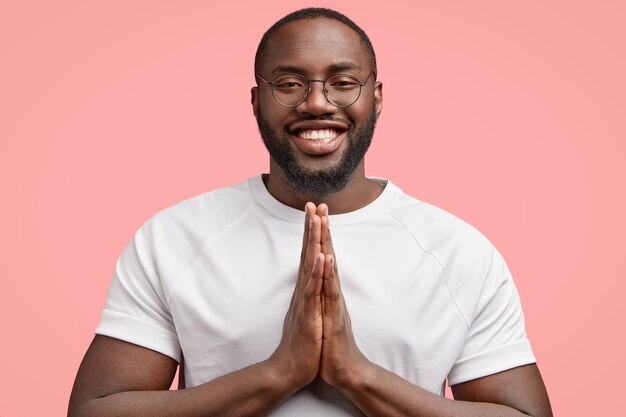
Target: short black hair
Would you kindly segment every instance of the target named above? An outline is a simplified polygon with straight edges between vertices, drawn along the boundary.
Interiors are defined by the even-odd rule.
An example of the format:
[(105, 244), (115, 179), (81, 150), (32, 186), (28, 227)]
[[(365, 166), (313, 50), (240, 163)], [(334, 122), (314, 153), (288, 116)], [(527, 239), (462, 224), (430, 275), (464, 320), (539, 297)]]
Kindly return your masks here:
[(273, 33), (285, 25), (292, 22), (302, 20), (307, 20), (319, 18), (326, 18), (335, 20), (344, 24), (356, 32), (359, 36), (368, 56), (370, 64), (374, 73), (374, 79), (376, 79), (377, 70), (375, 53), (371, 42), (368, 36), (359, 26), (346, 16), (334, 10), (326, 8), (307, 8), (295, 11), (285, 16), (273, 24), (264, 34), (257, 48), (254, 65), (255, 73), (259, 74), (262, 61), (262, 57), (270, 37)]

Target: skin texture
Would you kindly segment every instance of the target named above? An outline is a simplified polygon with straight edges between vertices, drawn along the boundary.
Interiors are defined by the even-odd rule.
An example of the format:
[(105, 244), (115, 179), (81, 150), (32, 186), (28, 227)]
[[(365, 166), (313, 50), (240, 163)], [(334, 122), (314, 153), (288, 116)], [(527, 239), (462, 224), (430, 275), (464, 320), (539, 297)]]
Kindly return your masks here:
[[(453, 386), (455, 400), (445, 399), (420, 388), (369, 361), (359, 349), (353, 335), (348, 306), (341, 290), (340, 266), (333, 245), (328, 214), (350, 212), (368, 204), (381, 193), (383, 187), (365, 178), (363, 160), (358, 162), (343, 190), (325, 195), (306, 195), (293, 189), (279, 163), (270, 157), (270, 173), (264, 179), (270, 193), (284, 204), (305, 209), (301, 254), (292, 299), (284, 321), (282, 338), (273, 354), (266, 360), (193, 388), (168, 392), (178, 364), (172, 359), (154, 351), (112, 338), (96, 335), (79, 369), (69, 405), (68, 416), (263, 416), (317, 377), (334, 387), (368, 416), (552, 416), (549, 401), (537, 367), (532, 364)], [(295, 108), (284, 108), (274, 101), (268, 86), (252, 87), (252, 104), (255, 117), (261, 115), (277, 146), (287, 147), (304, 170), (313, 173), (340, 165), (350, 140), (365, 140), (356, 134), (328, 152), (316, 153), (307, 152), (310, 148), (299, 146), (286, 134), (293, 123), (335, 122), (358, 130), (365, 125), (372, 112), (378, 117), (382, 109), (382, 83), (369, 81), (356, 104), (340, 110), (327, 102), (317, 82), (306, 101)], [(271, 78), (271, 73), (282, 64), (301, 67), (309, 78), (324, 79), (337, 63), (350, 63), (354, 68), (348, 71), (363, 80), (370, 70), (366, 56), (359, 47), (357, 35), (341, 23), (325, 19), (291, 22), (271, 36), (263, 66), (263, 76)]]

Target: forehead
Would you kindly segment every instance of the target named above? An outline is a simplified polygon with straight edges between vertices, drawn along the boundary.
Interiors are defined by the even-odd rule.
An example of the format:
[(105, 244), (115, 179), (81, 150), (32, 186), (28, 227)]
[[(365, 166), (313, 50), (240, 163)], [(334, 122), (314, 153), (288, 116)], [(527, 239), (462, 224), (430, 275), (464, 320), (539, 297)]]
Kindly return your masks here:
[(291, 66), (303, 68), (308, 72), (322, 72), (338, 64), (351, 64), (366, 71), (368, 59), (360, 38), (356, 32), (344, 24), (332, 19), (317, 18), (306, 20), (301, 20), (289, 23), (279, 29), (270, 36), (264, 56), (262, 70), (265, 73), (273, 72), (278, 66)]

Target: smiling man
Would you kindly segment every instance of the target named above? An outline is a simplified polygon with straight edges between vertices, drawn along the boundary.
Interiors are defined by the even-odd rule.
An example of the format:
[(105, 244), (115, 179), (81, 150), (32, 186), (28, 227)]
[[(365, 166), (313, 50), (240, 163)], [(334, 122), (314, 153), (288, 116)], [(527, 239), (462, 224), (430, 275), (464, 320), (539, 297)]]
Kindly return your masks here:
[[(364, 158), (382, 109), (382, 84), (377, 78), (375, 53), (366, 34), (347, 17), (328, 9), (305, 9), (286, 16), (265, 32), (255, 59), (256, 86), (251, 89), (252, 107), (270, 157), (269, 173), (183, 202), (156, 215), (139, 230), (118, 261), (107, 304), (94, 339), (79, 369), (69, 407), (69, 416), (551, 416), (550, 404), (526, 335), (518, 295), (503, 258), (479, 232), (452, 215), (406, 195), (390, 181), (365, 177)], [(180, 363), (182, 390), (168, 391)], [(455, 400), (443, 398), (446, 380), (452, 387)]]

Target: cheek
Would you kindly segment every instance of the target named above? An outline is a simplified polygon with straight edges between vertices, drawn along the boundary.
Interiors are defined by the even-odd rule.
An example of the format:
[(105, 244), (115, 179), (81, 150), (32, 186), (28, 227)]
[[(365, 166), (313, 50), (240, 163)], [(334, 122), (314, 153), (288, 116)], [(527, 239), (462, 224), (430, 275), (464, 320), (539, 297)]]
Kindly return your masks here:
[(259, 110), (258, 115), (265, 121), (268, 126), (271, 126), (272, 130), (283, 131), (286, 125), (289, 121), (294, 119), (290, 115), (289, 111), (284, 111), (288, 109), (281, 108), (277, 108), (278, 105), (273, 101), (273, 98), (270, 98), (272, 102), (268, 103), (261, 101), (259, 103)]
[(370, 111), (369, 109), (364, 107), (364, 108), (355, 109), (351, 112), (345, 114), (352, 123), (354, 128), (360, 129), (365, 125), (369, 117)]
[(357, 125), (362, 126), (367, 123), (371, 116), (372, 112), (375, 112), (375, 101), (372, 93), (367, 96), (361, 96), (358, 101), (358, 107), (355, 103), (354, 108), (350, 109), (351, 113), (348, 114)]

